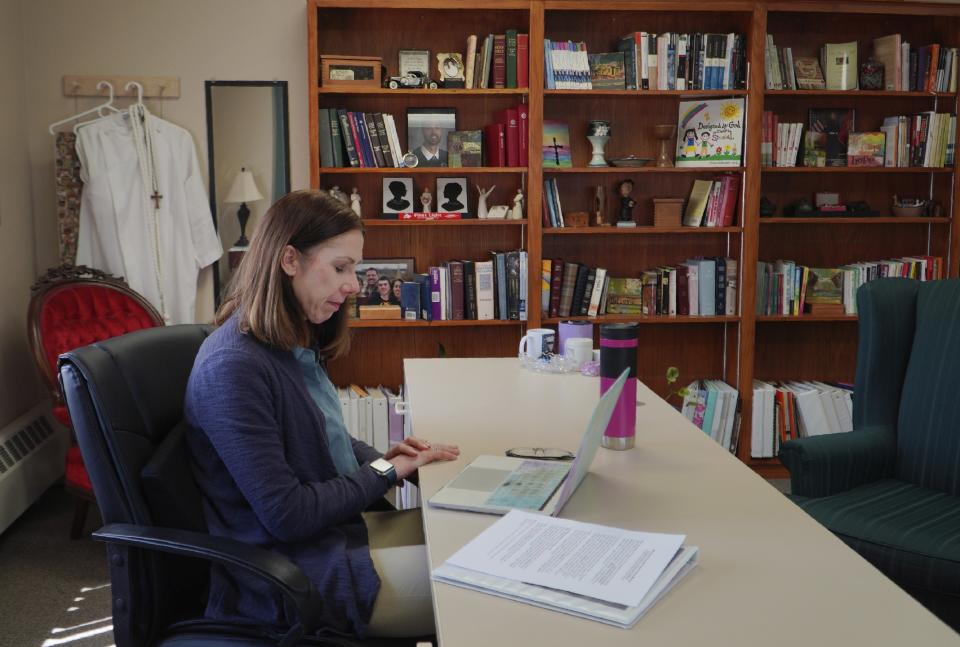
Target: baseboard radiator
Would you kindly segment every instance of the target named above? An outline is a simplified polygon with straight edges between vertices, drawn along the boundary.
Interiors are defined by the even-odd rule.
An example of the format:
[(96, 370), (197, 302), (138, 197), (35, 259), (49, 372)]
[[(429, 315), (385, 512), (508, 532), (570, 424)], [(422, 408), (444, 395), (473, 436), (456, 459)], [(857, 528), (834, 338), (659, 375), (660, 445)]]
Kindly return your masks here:
[(69, 431), (52, 418), (49, 402), (44, 402), (18, 418), (0, 430), (0, 533), (4, 532), (48, 487), (64, 475), (65, 455), (70, 443)]

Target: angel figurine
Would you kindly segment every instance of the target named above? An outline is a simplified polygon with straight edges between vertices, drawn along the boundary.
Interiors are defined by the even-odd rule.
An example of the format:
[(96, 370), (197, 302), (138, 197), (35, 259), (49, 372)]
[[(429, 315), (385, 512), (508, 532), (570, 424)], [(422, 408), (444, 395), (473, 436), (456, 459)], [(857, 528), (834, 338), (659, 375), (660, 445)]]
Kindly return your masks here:
[(478, 219), (487, 219), (488, 215), (488, 208), (486, 202), (487, 197), (490, 195), (495, 188), (495, 184), (486, 190), (482, 189), (478, 184), (477, 189), (479, 194), (478, 205)]
[(516, 194), (513, 199), (514, 204), (509, 215), (509, 219), (519, 220), (523, 218), (523, 207), (522, 205), (524, 197), (521, 189), (518, 189)]
[(425, 188), (420, 198), (424, 213), (428, 213), (432, 211), (432, 205), (433, 197), (429, 189), (430, 188)]
[(346, 205), (350, 205), (350, 200), (346, 194), (342, 191), (338, 185), (334, 185), (328, 192), (330, 196), (336, 199), (342, 203)]
[(358, 189), (354, 187), (350, 195), (350, 203), (351, 209), (355, 212), (358, 217), (362, 217), (361, 214), (361, 197), (359, 194)]

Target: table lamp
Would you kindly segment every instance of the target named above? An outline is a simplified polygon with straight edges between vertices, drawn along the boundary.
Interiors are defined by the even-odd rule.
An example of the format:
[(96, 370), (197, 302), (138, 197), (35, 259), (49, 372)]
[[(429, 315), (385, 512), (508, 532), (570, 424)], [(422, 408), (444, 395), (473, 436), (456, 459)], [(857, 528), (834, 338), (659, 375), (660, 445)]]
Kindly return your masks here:
[(246, 247), (250, 244), (245, 234), (245, 229), (250, 213), (246, 203), (264, 199), (254, 181), (253, 174), (243, 166), (235, 179), (224, 201), (226, 203), (240, 203), (237, 215), (241, 229), (241, 235), (233, 247)]

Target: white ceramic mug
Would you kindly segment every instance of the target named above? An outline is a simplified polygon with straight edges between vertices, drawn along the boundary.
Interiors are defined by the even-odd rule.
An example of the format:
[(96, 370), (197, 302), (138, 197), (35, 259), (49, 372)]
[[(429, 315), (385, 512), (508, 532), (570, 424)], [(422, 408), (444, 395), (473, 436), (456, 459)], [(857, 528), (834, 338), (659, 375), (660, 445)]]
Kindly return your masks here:
[(592, 360), (593, 354), (593, 342), (592, 338), (567, 338), (565, 345), (565, 358), (572, 359), (576, 362), (578, 369), (584, 363)]
[(526, 334), (521, 338), (519, 345), (518, 353), (523, 354), (532, 359), (539, 359), (553, 352), (554, 343), (556, 334), (555, 330), (543, 328), (529, 329)]

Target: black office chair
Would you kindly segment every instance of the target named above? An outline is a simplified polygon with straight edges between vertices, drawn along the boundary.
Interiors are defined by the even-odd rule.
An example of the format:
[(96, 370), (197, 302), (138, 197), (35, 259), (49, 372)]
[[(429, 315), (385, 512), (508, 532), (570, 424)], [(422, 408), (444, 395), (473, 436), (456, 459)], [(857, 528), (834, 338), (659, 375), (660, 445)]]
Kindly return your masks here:
[[(189, 466), (182, 411), (187, 382), (198, 349), (212, 329), (208, 326), (184, 325), (144, 330), (100, 342), (61, 355), (59, 362), (59, 378), (82, 453), (106, 525), (92, 536), (107, 543), (113, 598), (114, 639), (117, 647), (218, 646), (313, 645), (383, 647), (414, 645), (414, 640), (356, 640), (338, 637), (316, 637), (321, 598), (301, 569), (284, 557), (253, 546), (207, 534), (199, 492)], [(273, 584), (289, 603), (299, 621), (294, 627), (268, 627), (204, 620), (210, 562), (243, 569)]]

